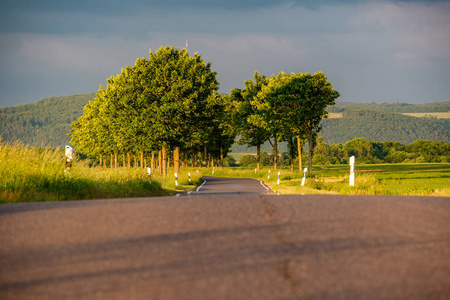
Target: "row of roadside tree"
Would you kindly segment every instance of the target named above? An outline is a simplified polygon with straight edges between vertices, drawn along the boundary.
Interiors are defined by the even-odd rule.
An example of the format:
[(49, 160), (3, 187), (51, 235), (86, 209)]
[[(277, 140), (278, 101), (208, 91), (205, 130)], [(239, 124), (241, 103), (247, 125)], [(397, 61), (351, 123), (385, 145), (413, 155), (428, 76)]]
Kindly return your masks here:
[[(94, 100), (85, 106), (83, 115), (73, 123), (69, 135), (78, 152), (91, 157), (98, 157), (104, 166), (109, 159), (111, 166), (131, 166), (133, 157), (136, 165), (155, 167), (158, 162), (161, 174), (166, 175), (169, 154), (173, 162), (174, 170), (178, 172), (181, 163), (192, 166), (213, 165), (218, 161), (221, 166), (236, 137), (240, 136), (239, 142), (257, 147), (259, 153), (260, 146), (268, 140), (272, 145), (274, 157), (278, 157), (277, 145), (278, 141), (287, 141), (291, 158), (301, 155), (301, 149), (307, 140), (309, 147), (309, 163), (311, 167), (313, 151), (322, 118), (326, 116), (325, 107), (335, 104), (335, 99), (339, 96), (322, 72), (314, 73), (286, 74), (282, 72), (276, 76), (266, 77), (255, 73), (254, 79), (246, 81), (244, 89), (233, 89), (229, 95), (221, 95), (217, 92), (219, 85), (215, 72), (211, 71), (211, 63), (205, 63), (199, 54), (190, 57), (187, 50), (166, 46), (154, 52), (150, 51), (150, 58), (137, 59), (134, 66), (126, 66), (118, 75), (109, 77), (106, 89), (101, 86)], [(274, 168), (277, 169), (277, 159), (274, 159)], [(298, 168), (302, 169), (301, 160)]]

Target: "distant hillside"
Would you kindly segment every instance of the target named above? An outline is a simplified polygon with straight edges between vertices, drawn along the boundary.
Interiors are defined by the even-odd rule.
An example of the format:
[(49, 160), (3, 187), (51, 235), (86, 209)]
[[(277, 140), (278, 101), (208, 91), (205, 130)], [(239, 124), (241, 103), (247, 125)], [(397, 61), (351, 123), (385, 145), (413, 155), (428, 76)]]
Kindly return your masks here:
[(94, 100), (96, 94), (92, 94), (76, 95), (47, 98), (34, 103), (20, 105), (12, 107), (0, 108), (0, 135), (3, 140), (11, 142), (19, 141), (27, 145), (36, 146), (63, 147), (69, 143), (70, 139), (66, 134), (69, 132), (71, 123), (82, 115), (84, 106), (91, 100)]
[(438, 102), (435, 103), (417, 104), (399, 103), (401, 102), (393, 103), (363, 103), (343, 102), (337, 101), (336, 105), (327, 108), (327, 112), (333, 112), (337, 113), (346, 111), (366, 109), (367, 110), (386, 111), (400, 113), (420, 113), (443, 112), (450, 112), (450, 101)]
[(443, 122), (448, 125), (447, 120), (439, 121), (433, 118), (418, 118), (385, 111), (361, 110), (349, 110), (344, 112), (342, 118), (334, 119), (324, 119), (322, 122), (323, 129), (319, 135), (322, 136), (324, 141), (329, 144), (344, 143), (356, 137), (361, 137), (367, 140), (380, 142), (387, 141), (397, 141), (403, 144), (409, 144), (417, 140), (425, 140), (450, 142), (450, 132), (445, 127)]
[[(437, 112), (450, 112), (450, 101), (444, 102), (417, 105), (402, 103), (387, 104), (338, 102), (335, 107), (329, 107), (328, 112), (342, 112), (342, 118), (336, 119), (325, 119), (322, 123), (323, 129), (319, 135), (328, 143), (344, 143), (357, 137), (361, 137), (371, 141), (398, 141), (404, 144), (409, 144), (419, 139), (426, 140), (449, 142), (450, 132), (450, 119), (420, 118), (402, 115), (398, 113)], [(70, 129), (70, 124), (83, 114), (83, 108), (90, 100), (94, 100), (95, 93), (89, 94), (47, 98), (34, 103), (4, 108), (0, 108), (0, 135), (3, 140), (11, 142), (19, 141), (25, 144), (37, 146), (63, 147), (71, 141), (67, 134)], [(249, 148), (245, 146), (233, 145), (233, 152), (255, 152), (256, 148)], [(270, 152), (272, 147), (267, 142), (261, 149)], [(279, 146), (280, 152), (286, 151), (286, 144), (282, 142)]]

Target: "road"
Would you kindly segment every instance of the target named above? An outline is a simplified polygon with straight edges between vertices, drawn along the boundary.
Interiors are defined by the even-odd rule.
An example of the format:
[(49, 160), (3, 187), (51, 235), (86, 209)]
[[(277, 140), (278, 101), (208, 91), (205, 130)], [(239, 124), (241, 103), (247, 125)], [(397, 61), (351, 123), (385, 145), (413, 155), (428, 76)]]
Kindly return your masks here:
[(450, 198), (414, 197), (336, 196), (321, 195), (301, 196), (279, 196), (266, 194), (266, 188), (257, 180), (218, 179), (209, 177), (204, 185), (196, 192), (177, 197), (10, 204), (0, 205), (0, 299), (290, 299), (450, 299)]

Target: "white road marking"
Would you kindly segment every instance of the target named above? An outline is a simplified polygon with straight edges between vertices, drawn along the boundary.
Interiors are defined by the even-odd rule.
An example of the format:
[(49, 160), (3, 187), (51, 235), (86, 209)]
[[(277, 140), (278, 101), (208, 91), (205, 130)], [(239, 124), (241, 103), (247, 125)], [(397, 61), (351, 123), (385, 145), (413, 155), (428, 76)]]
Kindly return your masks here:
[(262, 180), (260, 180), (261, 185), (267, 190), (269, 190), (269, 188), (264, 184)]
[(206, 179), (196, 190), (198, 192), (202, 186), (206, 183)]

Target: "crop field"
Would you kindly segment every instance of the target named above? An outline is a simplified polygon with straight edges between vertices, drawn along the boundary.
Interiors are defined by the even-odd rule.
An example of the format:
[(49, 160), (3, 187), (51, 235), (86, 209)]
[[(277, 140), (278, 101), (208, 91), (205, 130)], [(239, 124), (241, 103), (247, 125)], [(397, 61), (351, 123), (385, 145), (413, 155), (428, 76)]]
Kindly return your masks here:
[[(405, 115), (422, 118), (420, 117), (433, 117), (439, 119), (449, 119), (450, 117), (450, 112), (428, 112), (426, 113), (403, 113), (401, 114)], [(343, 114), (341, 113), (328, 113), (328, 118), (331, 119), (342, 118)]]
[(402, 113), (405, 115), (417, 117), (434, 117), (438, 119), (449, 119), (450, 117), (450, 112), (430, 112), (428, 113)]
[(328, 113), (327, 117), (330, 119), (342, 118), (343, 114), (341, 113)]

